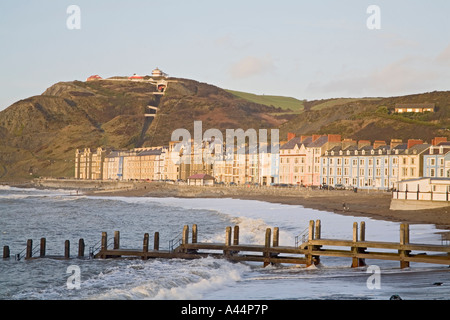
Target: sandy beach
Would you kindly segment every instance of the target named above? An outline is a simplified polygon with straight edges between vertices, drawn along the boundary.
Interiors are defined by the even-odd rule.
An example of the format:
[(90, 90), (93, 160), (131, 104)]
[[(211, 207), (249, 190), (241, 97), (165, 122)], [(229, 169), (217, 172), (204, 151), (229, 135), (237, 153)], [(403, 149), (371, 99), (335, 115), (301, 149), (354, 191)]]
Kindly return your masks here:
[(304, 188), (293, 188), (253, 187), (237, 186), (229, 187), (215, 186), (211, 187), (175, 185), (160, 183), (137, 183), (133, 186), (125, 189), (85, 191), (84, 194), (88, 195), (150, 197), (177, 197), (200, 198), (226, 198), (255, 200), (292, 205), (300, 205), (305, 207), (344, 215), (359, 216), (364, 216), (376, 219), (416, 224), (432, 224), (441, 229), (450, 229), (450, 208), (407, 211), (390, 210), (391, 192), (368, 190), (355, 192), (347, 190), (312, 190)]

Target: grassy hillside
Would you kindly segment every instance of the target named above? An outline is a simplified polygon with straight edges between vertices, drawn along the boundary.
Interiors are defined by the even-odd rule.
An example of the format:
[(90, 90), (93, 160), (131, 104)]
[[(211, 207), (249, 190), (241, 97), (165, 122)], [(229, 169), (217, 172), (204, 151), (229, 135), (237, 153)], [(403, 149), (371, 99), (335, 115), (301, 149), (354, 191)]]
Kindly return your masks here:
[[(285, 137), (289, 131), (300, 134), (341, 134), (343, 138), (389, 141), (394, 138), (403, 139), (420, 139), (430, 142), (433, 137), (442, 136), (450, 138), (450, 92), (434, 92), (397, 97), (353, 99), (332, 99), (321, 101), (315, 101), (304, 103), (307, 111), (286, 123), (280, 127), (280, 136)], [(399, 114), (393, 113), (396, 103), (435, 103), (437, 112), (420, 114), (412, 113)]]
[(298, 113), (302, 112), (304, 108), (304, 101), (296, 99), (297, 98), (279, 96), (269, 95), (258, 95), (250, 93), (243, 92), (231, 90), (225, 90), (231, 93), (237, 97), (256, 103), (269, 106), (273, 106), (281, 109), (285, 111), (292, 111)]

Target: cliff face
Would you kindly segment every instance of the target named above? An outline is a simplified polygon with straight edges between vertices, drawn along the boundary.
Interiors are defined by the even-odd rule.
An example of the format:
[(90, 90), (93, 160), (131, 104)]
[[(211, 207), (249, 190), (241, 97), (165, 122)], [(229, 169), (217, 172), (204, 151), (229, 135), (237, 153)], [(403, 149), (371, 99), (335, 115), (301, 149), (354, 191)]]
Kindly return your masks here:
[[(279, 109), (242, 100), (223, 90), (214, 86), (185, 79), (173, 79), (164, 95), (155, 95), (156, 87), (152, 83), (133, 81), (98, 81), (82, 82), (78, 81), (57, 83), (49, 88), (41, 95), (28, 98), (15, 103), (0, 113), (0, 179), (28, 178), (37, 176), (68, 177), (73, 176), (73, 162), (75, 149), (87, 147), (131, 148), (135, 147), (164, 145), (169, 142), (172, 131), (178, 128), (185, 128), (193, 132), (193, 120), (202, 120), (204, 130), (211, 128), (225, 129), (230, 128), (272, 128), (286, 120), (271, 115)], [(148, 105), (160, 108), (154, 119), (145, 117)]]

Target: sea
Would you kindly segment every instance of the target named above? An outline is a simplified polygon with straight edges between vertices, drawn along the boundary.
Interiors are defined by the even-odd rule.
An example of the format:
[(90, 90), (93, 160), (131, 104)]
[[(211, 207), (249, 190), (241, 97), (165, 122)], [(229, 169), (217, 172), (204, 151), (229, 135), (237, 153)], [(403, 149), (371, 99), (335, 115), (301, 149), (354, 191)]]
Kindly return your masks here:
[[(219, 300), (226, 301), (311, 300), (389, 300), (394, 296), (403, 300), (450, 300), (450, 267), (442, 265), (413, 263), (407, 268), (401, 269), (398, 261), (366, 260), (366, 267), (351, 268), (350, 258), (322, 257), (319, 265), (310, 267), (290, 264), (263, 267), (259, 262), (233, 262), (212, 257), (192, 260), (172, 259), (88, 259), (89, 248), (97, 246), (103, 232), (107, 232), (111, 240), (115, 231), (120, 231), (120, 246), (128, 248), (141, 248), (144, 234), (149, 233), (152, 248), (154, 232), (159, 232), (160, 249), (168, 249), (172, 239), (179, 238), (184, 226), (198, 225), (198, 242), (224, 242), (226, 226), (240, 225), (240, 244), (263, 244), (266, 228), (280, 227), (280, 246), (295, 246), (295, 238), (307, 228), (310, 220), (321, 220), (323, 238), (351, 239), (354, 222), (366, 222), (366, 240), (399, 241), (399, 223), (338, 214), (310, 209), (295, 205), (287, 205), (248, 200), (228, 199), (172, 198), (93, 196), (82, 195), (70, 190), (46, 190), (0, 186), (0, 247), (9, 246), (11, 254), (9, 259), (0, 259), (0, 300), (183, 300), (196, 301)], [(66, 239), (71, 243), (71, 259), (22, 259), (28, 238), (33, 240), (33, 246), (38, 246), (42, 237), (46, 237), (48, 256), (63, 256)], [(415, 224), (410, 226), (410, 243), (441, 244), (440, 230), (433, 225)], [(86, 259), (77, 259), (78, 241), (81, 237), (86, 243)]]

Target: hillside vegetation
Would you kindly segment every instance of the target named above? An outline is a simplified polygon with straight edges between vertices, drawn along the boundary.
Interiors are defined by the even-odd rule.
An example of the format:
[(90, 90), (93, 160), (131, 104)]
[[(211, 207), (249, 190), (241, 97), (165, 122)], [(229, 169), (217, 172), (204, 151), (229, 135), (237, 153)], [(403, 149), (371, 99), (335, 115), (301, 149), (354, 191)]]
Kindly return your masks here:
[[(25, 179), (39, 176), (72, 177), (74, 173), (74, 153), (77, 148), (96, 147), (123, 149), (138, 147), (166, 145), (175, 129), (184, 128), (193, 133), (193, 122), (201, 119), (204, 131), (211, 128), (224, 129), (280, 128), (280, 140), (284, 140), (288, 132), (300, 134), (341, 134), (343, 138), (379, 140), (418, 138), (428, 141), (435, 136), (445, 136), (450, 138), (450, 92), (434, 92), (400, 97), (359, 99), (351, 98), (303, 101), (288, 97), (262, 96), (227, 90), (208, 84), (186, 79), (172, 78), (164, 96), (154, 95), (155, 86), (147, 82), (109, 80), (84, 82), (78, 81), (56, 83), (40, 95), (21, 100), (0, 112), (0, 180)], [(395, 103), (431, 103), (436, 103), (436, 112), (427, 114), (393, 114)], [(145, 117), (148, 105), (159, 107), (155, 120)]]

